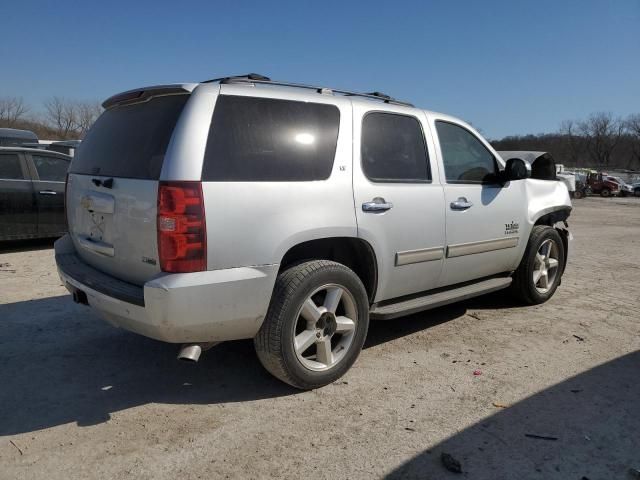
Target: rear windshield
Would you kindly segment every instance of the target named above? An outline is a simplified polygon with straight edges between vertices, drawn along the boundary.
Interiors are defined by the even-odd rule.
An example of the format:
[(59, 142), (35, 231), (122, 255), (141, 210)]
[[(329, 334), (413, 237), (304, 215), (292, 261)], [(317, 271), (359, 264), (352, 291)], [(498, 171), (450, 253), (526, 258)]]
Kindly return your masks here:
[(223, 95), (218, 98), (213, 116), (205, 154), (202, 181), (304, 181), (323, 180), (329, 177), (333, 166), (336, 149), (340, 116), (338, 108), (332, 105), (275, 99)]
[(171, 95), (154, 98), (144, 103), (114, 107), (104, 112), (90, 130), (78, 148), (70, 168), (70, 173), (157, 180), (160, 175), (165, 154), (174, 128), (189, 95)]

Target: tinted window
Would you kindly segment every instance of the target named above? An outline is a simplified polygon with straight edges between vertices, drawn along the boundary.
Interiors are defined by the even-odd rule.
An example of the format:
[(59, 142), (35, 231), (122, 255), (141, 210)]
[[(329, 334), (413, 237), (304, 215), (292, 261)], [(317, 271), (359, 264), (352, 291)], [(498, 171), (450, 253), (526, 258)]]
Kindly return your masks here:
[(146, 179), (159, 179), (165, 153), (178, 118), (189, 96), (185, 95), (172, 95), (153, 98), (149, 101), (132, 105), (116, 106), (106, 111), (100, 116), (78, 148), (70, 168), (72, 173)]
[(53, 157), (33, 155), (32, 158), (36, 168), (40, 180), (47, 181), (55, 181), (64, 182), (69, 165), (69, 161)]
[(493, 155), (481, 142), (478, 138), (462, 127), (450, 123), (438, 121), (436, 126), (442, 153), (446, 179), (448, 183), (492, 183), (496, 180), (497, 166)]
[(233, 96), (220, 96), (216, 104), (206, 149), (202, 178), (205, 181), (305, 181), (326, 179), (330, 176), (335, 156), (339, 124), (339, 110), (332, 105), (262, 98)]
[(370, 113), (363, 118), (361, 146), (362, 167), (366, 176), (373, 181), (410, 182), (430, 180), (430, 174), (427, 151), (421, 127), (417, 119), (412, 117), (394, 114), (382, 113)]
[(0, 154), (0, 179), (24, 179), (18, 155), (16, 154)]

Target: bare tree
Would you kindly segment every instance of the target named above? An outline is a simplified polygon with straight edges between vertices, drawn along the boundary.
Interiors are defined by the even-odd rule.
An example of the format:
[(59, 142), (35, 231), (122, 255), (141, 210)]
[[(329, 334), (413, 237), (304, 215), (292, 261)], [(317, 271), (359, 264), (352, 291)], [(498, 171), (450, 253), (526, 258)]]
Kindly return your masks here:
[(80, 137), (84, 136), (84, 135), (102, 112), (102, 108), (99, 102), (79, 102), (76, 104), (77, 112), (77, 131)]
[(577, 123), (579, 132), (585, 137), (587, 150), (592, 160), (597, 166), (608, 168), (609, 166), (612, 154), (620, 140), (624, 130), (624, 122), (618, 119), (614, 119), (611, 113), (605, 112), (598, 112), (590, 115), (586, 120)]
[(569, 164), (576, 166), (580, 166), (580, 159), (582, 152), (582, 140), (578, 134), (578, 128), (575, 121), (571, 120), (566, 120), (560, 123), (559, 132), (564, 138), (569, 158)]
[(78, 138), (82, 137), (95, 121), (102, 111), (100, 104), (96, 102), (84, 102), (68, 100), (62, 97), (53, 97), (45, 103), (46, 117), (50, 127), (55, 130), (58, 137), (65, 139)]
[[(627, 117), (625, 121), (625, 126), (627, 133), (631, 140), (631, 152), (632, 158), (636, 163), (640, 164), (640, 114), (632, 114)], [(632, 166), (632, 162), (630, 162), (630, 167)]]
[(60, 138), (67, 139), (71, 138), (76, 131), (78, 122), (77, 117), (77, 109), (74, 103), (63, 98), (56, 96), (45, 102), (46, 116), (50, 125), (57, 133)]
[(4, 97), (0, 99), (0, 126), (8, 127), (10, 128), (15, 127), (18, 122), (24, 119), (29, 110), (28, 106), (23, 101), (22, 97)]

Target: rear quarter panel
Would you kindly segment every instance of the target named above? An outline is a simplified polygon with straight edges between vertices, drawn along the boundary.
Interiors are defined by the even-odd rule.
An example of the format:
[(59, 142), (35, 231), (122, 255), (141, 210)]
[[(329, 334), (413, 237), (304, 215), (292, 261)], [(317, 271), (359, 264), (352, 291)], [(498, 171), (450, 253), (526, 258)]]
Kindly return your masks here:
[[(331, 237), (357, 237), (357, 230), (352, 189), (352, 114), (351, 103), (345, 99), (317, 95), (313, 102), (334, 104), (340, 111), (340, 124), (335, 159), (330, 176), (327, 180), (296, 182), (202, 182), (205, 203), (208, 259), (208, 270), (246, 266), (278, 264), (289, 249), (299, 243), (310, 240)], [(265, 89), (260, 96), (309, 101), (307, 96), (297, 97), (296, 93), (271, 92)], [(231, 90), (228, 85), (229, 92), (235, 95), (246, 94), (246, 89)]]

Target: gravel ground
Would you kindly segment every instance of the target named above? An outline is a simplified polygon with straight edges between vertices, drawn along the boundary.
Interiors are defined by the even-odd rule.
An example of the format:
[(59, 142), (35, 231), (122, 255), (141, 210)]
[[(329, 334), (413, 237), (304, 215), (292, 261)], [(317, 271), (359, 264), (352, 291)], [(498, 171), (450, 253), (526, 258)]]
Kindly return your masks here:
[[(197, 365), (176, 362), (176, 348), (107, 326), (90, 309), (73, 304), (55, 273), (51, 242), (30, 243), (27, 250), (5, 245), (0, 255), (0, 479), (149, 478), (367, 478), (580, 479), (632, 478), (629, 468), (640, 469), (640, 202), (636, 199), (588, 199), (576, 201), (570, 224), (574, 235), (567, 272), (555, 297), (543, 306), (521, 308), (501, 293), (390, 322), (373, 323), (365, 349), (356, 364), (342, 380), (318, 391), (298, 392), (271, 378), (259, 365), (250, 341), (232, 342), (214, 347)], [(448, 472), (440, 462), (443, 451), (461, 462), (462, 475)]]

